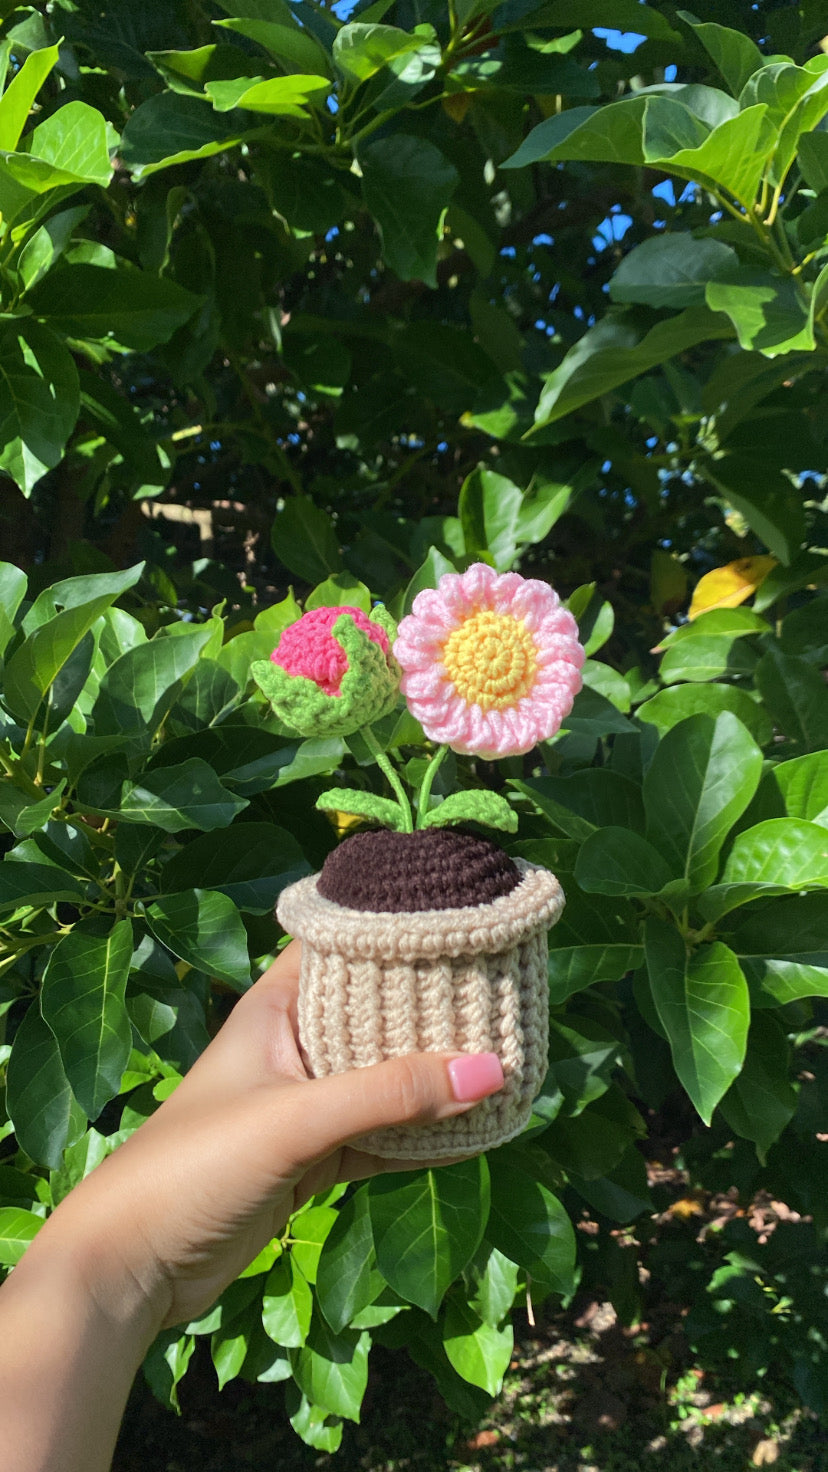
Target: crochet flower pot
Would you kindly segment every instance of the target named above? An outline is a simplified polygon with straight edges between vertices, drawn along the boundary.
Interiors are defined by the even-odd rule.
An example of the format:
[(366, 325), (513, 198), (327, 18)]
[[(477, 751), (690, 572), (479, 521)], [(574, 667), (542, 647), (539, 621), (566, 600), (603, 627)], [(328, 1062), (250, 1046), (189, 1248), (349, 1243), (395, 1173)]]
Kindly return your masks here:
[(549, 871), (521, 860), (512, 860), (488, 840), (444, 829), (412, 833), (362, 833), (347, 840), (330, 855), (321, 873), (302, 880), (283, 891), (276, 909), (281, 925), (303, 941), (299, 1004), (300, 1037), (316, 1077), (418, 1051), (497, 1052), (504, 1070), (505, 1088), (461, 1116), (427, 1125), (392, 1127), (363, 1137), (358, 1146), (383, 1157), (417, 1160), (472, 1155), (505, 1142), (524, 1129), (546, 1072), (548, 1022), (547, 933), (565, 903), (560, 885)]
[[(318, 797), (316, 808), (354, 816), (391, 831), (355, 834), (329, 856), (321, 872), (284, 890), (276, 908), (281, 926), (303, 941), (299, 1009), (300, 1036), (314, 1074), (320, 1076), (419, 1051), (498, 1053), (503, 1067), (505, 1087), (460, 1117), (430, 1125), (392, 1127), (363, 1137), (362, 1148), (390, 1158), (408, 1160), (462, 1157), (502, 1143), (523, 1130), (547, 1069), (547, 932), (565, 903), (557, 879), (545, 869), (509, 857), (492, 843), (452, 826), (472, 822), (515, 833), (518, 818), (506, 796), (478, 785), (432, 797), (437, 772), (448, 751), (492, 760), (526, 753), (558, 731), (580, 687), (584, 656), (575, 621), (548, 584), (478, 563), (418, 593), (398, 629), (384, 608), (367, 613), (350, 606), (315, 608), (287, 627), (269, 661), (254, 662), (251, 672), (281, 721), (303, 736), (360, 734), (394, 797), (365, 788), (334, 788)], [(433, 748), (412, 803), (402, 776), (373, 726), (397, 708), (400, 692)]]

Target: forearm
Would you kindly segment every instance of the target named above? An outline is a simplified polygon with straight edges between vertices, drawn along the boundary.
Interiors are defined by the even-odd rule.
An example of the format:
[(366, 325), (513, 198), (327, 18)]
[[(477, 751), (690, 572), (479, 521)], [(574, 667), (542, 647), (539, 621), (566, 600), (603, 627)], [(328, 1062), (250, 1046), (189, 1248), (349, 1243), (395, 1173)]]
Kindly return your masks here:
[[(103, 1233), (79, 1234), (69, 1212), (64, 1218), (59, 1211), (43, 1230), (0, 1291), (0, 1464), (5, 1472), (108, 1472), (127, 1396), (144, 1355), (159, 1328), (158, 1313), (137, 1282), (108, 1263)], [(90, 1292), (90, 1277), (97, 1271), (98, 1281)]]

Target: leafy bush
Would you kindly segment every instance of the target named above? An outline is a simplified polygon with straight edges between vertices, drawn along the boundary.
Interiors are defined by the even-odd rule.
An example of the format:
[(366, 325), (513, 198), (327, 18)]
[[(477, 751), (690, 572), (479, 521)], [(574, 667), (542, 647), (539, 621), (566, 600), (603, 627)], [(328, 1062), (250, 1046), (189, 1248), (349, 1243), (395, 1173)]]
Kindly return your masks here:
[[(511, 1306), (600, 1284), (628, 1322), (639, 1312), (637, 1254), (618, 1247), (618, 1228), (633, 1222), (647, 1263), (649, 1133), (669, 1115), (691, 1179), (773, 1193), (808, 1218), (791, 1248), (712, 1240), (695, 1275), (690, 1330), (699, 1355), (743, 1354), (746, 1374), (783, 1374), (814, 1407), (825, 1403), (826, 1327), (813, 1271), (827, 1225), (819, 1162), (828, 950), (825, 425), (828, 68), (815, 9), (732, 7), (734, 29), (636, 4), (637, 50), (608, 45), (591, 4), (400, 6), (344, 25), (318, 5), (215, 7), (57, 3), (48, 14), (13, 10), (2, 22), (15, 77), (0, 99), (3, 323), (0, 335), (0, 466), (7, 475), (0, 596), (0, 815), (7, 845), (0, 875), (5, 1094), (0, 1171), (0, 1262), (13, 1265), (53, 1204), (163, 1100), (278, 943), (270, 911), (281, 886), (319, 866), (338, 835), (313, 804), (330, 783), (382, 790), (359, 739), (293, 742), (249, 681), (250, 662), (269, 653), (301, 605), (383, 599), (397, 615), (444, 571), (479, 559), (549, 577), (567, 593), (591, 658), (566, 733), (524, 761), (446, 765), (445, 778), (507, 793), (521, 819), (513, 850), (560, 873), (569, 903), (551, 938), (552, 1036), (548, 1077), (527, 1134), (482, 1161), (337, 1189), (309, 1203), (203, 1320), (160, 1337), (146, 1364), (152, 1388), (173, 1405), (197, 1335), (209, 1335), (219, 1379), (284, 1380), (291, 1422), (312, 1445), (331, 1450), (362, 1401), (370, 1340), (407, 1347), (461, 1413), (496, 1391), (511, 1353)], [(416, 775), (426, 752), (417, 725), (401, 712), (384, 723), (381, 739)], [(631, 24), (631, 6), (605, 0), (605, 28)], [(187, 515), (207, 534), (188, 543)], [(586, 1212), (599, 1236), (575, 1233)]]

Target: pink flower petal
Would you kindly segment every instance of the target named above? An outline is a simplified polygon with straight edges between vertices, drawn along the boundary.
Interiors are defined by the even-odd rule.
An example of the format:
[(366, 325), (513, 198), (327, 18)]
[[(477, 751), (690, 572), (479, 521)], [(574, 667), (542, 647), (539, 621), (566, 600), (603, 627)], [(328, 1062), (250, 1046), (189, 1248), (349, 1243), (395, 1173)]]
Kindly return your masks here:
[[(394, 654), (404, 670), (402, 688), (410, 708), (432, 740), (447, 741), (457, 752), (494, 756), (519, 754), (554, 735), (567, 715), (581, 683), (580, 669), (585, 656), (577, 637), (577, 625), (549, 585), (537, 579), (525, 579), (515, 573), (498, 574), (486, 564), (475, 564), (462, 574), (445, 574), (437, 590), (425, 589), (415, 598), (412, 613), (402, 620)], [(535, 646), (536, 676), (531, 689), (513, 705), (488, 710), (459, 696), (442, 660), (447, 633), (462, 626), (467, 618), (486, 609), (522, 620)]]

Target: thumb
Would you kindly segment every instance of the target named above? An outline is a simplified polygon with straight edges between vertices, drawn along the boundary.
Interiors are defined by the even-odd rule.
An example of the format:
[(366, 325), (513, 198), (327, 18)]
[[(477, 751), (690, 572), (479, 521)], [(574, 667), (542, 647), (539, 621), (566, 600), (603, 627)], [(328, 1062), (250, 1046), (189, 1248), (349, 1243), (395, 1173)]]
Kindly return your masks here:
[(301, 1123), (294, 1137), (303, 1157), (296, 1164), (308, 1165), (320, 1160), (347, 1142), (380, 1128), (409, 1123), (430, 1123), (467, 1112), (474, 1104), (503, 1088), (504, 1078), (500, 1059), (496, 1053), (446, 1055), (421, 1052), (394, 1058), (375, 1065), (310, 1081), (301, 1088)]

